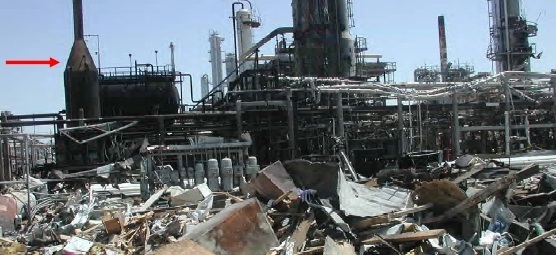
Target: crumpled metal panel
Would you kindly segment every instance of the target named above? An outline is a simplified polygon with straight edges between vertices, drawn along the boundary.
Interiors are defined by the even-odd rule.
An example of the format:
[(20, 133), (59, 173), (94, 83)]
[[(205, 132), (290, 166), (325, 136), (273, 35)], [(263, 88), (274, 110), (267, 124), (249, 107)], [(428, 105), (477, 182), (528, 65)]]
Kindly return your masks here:
[[(263, 169), (252, 182), (255, 188), (259, 194), (268, 199), (277, 199), (277, 198), (291, 190), (296, 190), (297, 188), (292, 179), (280, 161), (278, 161)], [(294, 192), (288, 196), (292, 200), (298, 198), (297, 194)]]
[(278, 241), (270, 224), (258, 201), (254, 198), (229, 206), (206, 222), (196, 226), (184, 237), (193, 240), (216, 255), (243, 255), (266, 254), (270, 248), (279, 245)]
[(340, 172), (338, 191), (340, 205), (340, 209), (348, 216), (369, 217), (376, 216), (401, 210), (412, 205), (411, 194), (410, 190), (394, 187), (369, 188), (362, 184), (346, 181), (342, 173)]

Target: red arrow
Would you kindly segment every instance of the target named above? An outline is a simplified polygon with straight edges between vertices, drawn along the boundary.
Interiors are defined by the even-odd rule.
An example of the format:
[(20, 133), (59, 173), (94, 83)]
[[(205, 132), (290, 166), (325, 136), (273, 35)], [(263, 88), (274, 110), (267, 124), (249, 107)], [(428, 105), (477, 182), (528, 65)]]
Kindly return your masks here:
[(53, 58), (48, 59), (50, 60), (6, 60), (6, 65), (49, 65), (51, 68), (61, 62)]

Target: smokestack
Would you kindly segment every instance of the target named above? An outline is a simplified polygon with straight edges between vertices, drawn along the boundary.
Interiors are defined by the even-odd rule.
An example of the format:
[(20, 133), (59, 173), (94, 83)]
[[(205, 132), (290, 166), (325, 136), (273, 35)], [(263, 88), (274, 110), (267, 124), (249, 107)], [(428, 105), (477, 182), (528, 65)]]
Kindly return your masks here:
[(447, 45), (446, 38), (445, 21), (444, 16), (438, 16), (438, 25), (439, 37), (440, 59), (441, 71), (442, 77), (442, 81), (445, 82), (447, 74), (446, 76), (448, 66)]
[[(64, 72), (64, 82), (66, 101), (66, 115), (68, 119), (79, 119), (80, 117), (91, 118), (100, 118), (100, 112), (99, 86), (98, 77), (98, 72), (84, 39), (83, 18), (82, 0), (73, 0), (74, 32), (74, 42), (69, 56), (67, 61), (66, 68)], [(84, 116), (79, 116), (82, 109)]]
[(75, 40), (82, 39), (84, 39), (83, 18), (83, 15), (82, 0), (73, 0), (73, 8), (74, 28), (74, 34)]

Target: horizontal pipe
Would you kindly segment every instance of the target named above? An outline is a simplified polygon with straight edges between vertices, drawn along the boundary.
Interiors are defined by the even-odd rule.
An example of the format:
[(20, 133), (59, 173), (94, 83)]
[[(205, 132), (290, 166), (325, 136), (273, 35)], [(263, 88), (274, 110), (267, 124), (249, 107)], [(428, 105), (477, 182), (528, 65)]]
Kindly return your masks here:
[(33, 114), (15, 115), (8, 115), (6, 116), (7, 120), (12, 120), (31, 119), (35, 119), (48, 118), (57, 117), (61, 115), (60, 113), (43, 113), (41, 114)]
[(88, 119), (81, 119), (41, 121), (26, 121), (8, 122), (4, 122), (0, 123), (0, 127), (15, 127), (47, 125), (65, 124), (72, 123), (77, 123), (80, 121), (87, 123), (95, 123), (113, 121), (123, 121), (144, 120), (173, 118), (174, 119), (180, 118), (195, 117), (221, 116), (230, 115), (236, 115), (235, 111), (215, 111), (203, 112), (192, 111), (179, 114), (155, 115), (129, 116), (123, 116), (102, 118), (94, 119), (96, 118)]
[[(460, 131), (464, 132), (475, 131), (501, 131), (505, 129), (505, 126), (469, 126), (465, 127), (461, 127)], [(530, 129), (539, 128), (552, 128), (556, 127), (556, 124), (552, 123), (548, 123), (544, 124), (532, 124), (525, 126), (527, 125), (513, 125), (509, 128), (516, 130), (514, 129), (521, 129), (532, 128)]]

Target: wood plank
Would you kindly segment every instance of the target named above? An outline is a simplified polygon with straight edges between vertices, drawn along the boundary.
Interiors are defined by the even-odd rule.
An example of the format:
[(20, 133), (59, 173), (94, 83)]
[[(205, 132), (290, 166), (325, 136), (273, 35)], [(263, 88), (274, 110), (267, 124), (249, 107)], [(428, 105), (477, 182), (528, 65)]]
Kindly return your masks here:
[(294, 254), (297, 255), (307, 255), (322, 254), (322, 253), (324, 250), (324, 246), (320, 246), (318, 247), (314, 247), (308, 250), (296, 253)]
[(479, 191), (473, 195), (446, 212), (442, 215), (435, 217), (424, 219), (422, 223), (429, 223), (441, 221), (449, 219), (474, 206), (478, 204), (499, 192), (506, 189), (515, 181), (515, 175), (511, 175), (502, 178), (498, 180), (498, 181)]
[(425, 205), (409, 208), (399, 211), (388, 214), (368, 218), (357, 222), (351, 225), (355, 229), (363, 229), (371, 227), (375, 225), (384, 224), (390, 222), (394, 218), (403, 216), (409, 214), (424, 211), (428, 209), (433, 207), (433, 204), (425, 204)]
[(445, 229), (435, 229), (433, 230), (428, 230), (417, 232), (411, 232), (399, 234), (390, 235), (376, 236), (361, 242), (365, 244), (379, 243), (384, 240), (390, 242), (408, 242), (419, 241), (428, 239), (437, 238), (446, 233)]
[(464, 173), (458, 177), (454, 180), (453, 179), (453, 183), (458, 184), (468, 179), (473, 175), (482, 171), (486, 166), (485, 164), (480, 164), (474, 166), (468, 171)]
[(535, 164), (531, 164), (518, 172), (510, 174), (499, 179), (495, 182), (491, 184), (484, 189), (476, 193), (451, 209), (442, 215), (437, 217), (428, 218), (423, 220), (423, 224), (441, 221), (452, 218), (465, 210), (482, 202), (501, 191), (506, 189), (513, 183), (529, 176), (539, 171), (539, 166)]
[(509, 255), (522, 249), (534, 244), (547, 238), (555, 234), (556, 234), (556, 229), (553, 229), (549, 231), (542, 234), (538, 236), (525, 241), (519, 245), (511, 247), (502, 247), (499, 251), (498, 255)]
[(314, 214), (315, 213), (311, 212), (303, 218), (303, 219), (292, 234), (291, 239), (294, 243), (294, 247), (292, 251), (297, 252), (302, 248), (303, 244), (307, 238), (307, 233), (310, 227), (314, 221)]

